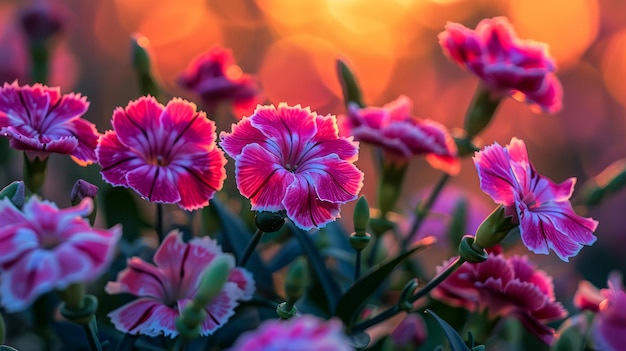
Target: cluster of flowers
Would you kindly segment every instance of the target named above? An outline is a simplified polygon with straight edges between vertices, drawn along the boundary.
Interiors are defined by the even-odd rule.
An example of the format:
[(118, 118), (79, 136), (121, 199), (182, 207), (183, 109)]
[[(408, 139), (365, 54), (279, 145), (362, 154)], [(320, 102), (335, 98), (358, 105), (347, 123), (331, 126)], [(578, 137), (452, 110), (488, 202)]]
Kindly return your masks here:
[[(461, 153), (448, 130), (438, 122), (412, 117), (410, 98), (403, 96), (382, 107), (365, 107), (361, 101), (348, 101), (346, 116), (319, 115), (308, 108), (284, 104), (260, 106), (217, 137), (215, 123), (193, 103), (176, 97), (164, 105), (151, 96), (143, 96), (113, 111), (112, 129), (100, 135), (93, 124), (81, 118), (90, 106), (84, 97), (39, 84), (20, 86), (16, 82), (0, 87), (0, 134), (10, 139), (10, 147), (25, 151), (25, 162), (43, 162), (52, 153), (68, 154), (79, 164), (99, 163), (103, 180), (113, 185), (132, 189), (149, 202), (175, 204), (188, 212), (207, 206), (226, 179), (224, 152), (234, 160), (237, 188), (251, 203), (253, 211), (281, 212), (302, 230), (320, 229), (339, 217), (341, 205), (356, 199), (363, 185), (364, 174), (355, 166), (361, 142), (377, 146), (384, 154), (382, 167), (397, 167), (420, 155), (434, 167), (452, 175), (459, 172)], [(86, 196), (78, 205), (64, 210), (34, 195), (21, 202), (6, 198), (0, 200), (0, 302), (9, 311), (23, 311), (42, 293), (95, 279), (110, 265), (122, 228), (94, 229), (86, 218), (93, 210), (92, 198)], [(185, 243), (180, 233), (172, 232), (163, 240), (154, 257), (154, 265), (137, 258), (130, 258), (125, 269), (105, 287), (108, 294), (128, 293), (140, 297), (108, 314), (116, 328), (128, 334), (178, 336), (176, 319), (195, 298), (204, 269), (218, 257), (227, 257), (228, 275), (220, 293), (206, 306), (198, 334), (207, 336), (228, 322), (239, 302), (253, 298), (255, 279), (211, 238), (195, 238)], [(524, 245), (535, 253), (548, 254), (552, 249), (564, 262), (595, 241), (596, 221), (576, 215), (569, 201), (575, 185), (574, 177), (559, 184), (537, 173), (529, 159), (524, 142), (514, 137), (505, 148), (495, 142), (473, 156), (482, 189), (503, 209), (506, 218), (519, 228)], [(493, 103), (509, 95), (552, 113), (561, 109), (561, 86), (554, 74), (555, 64), (541, 44), (518, 40), (506, 18), (483, 20), (474, 31), (457, 24), (448, 24), (439, 41), (446, 55), (478, 76)], [(494, 250), (483, 263), (464, 263), (434, 290), (433, 297), (471, 311), (486, 311), (491, 319), (512, 314), (543, 341), (551, 344), (555, 332), (544, 324), (567, 316), (565, 309), (555, 300), (551, 279), (542, 270), (536, 270), (526, 257), (507, 257)], [(200, 95), (210, 111), (222, 100), (232, 100), (237, 111), (250, 109), (259, 99), (253, 78), (242, 74), (227, 51), (214, 50), (194, 61), (179, 83)], [(302, 316), (285, 323), (269, 322), (239, 339), (232, 350), (308, 349), (313, 350), (352, 350), (340, 323)], [(612, 337), (615, 317), (623, 320), (624, 290), (613, 279), (609, 289), (581, 304), (599, 314), (593, 331), (599, 342), (618, 349)], [(479, 232), (474, 241), (482, 250), (498, 244)]]

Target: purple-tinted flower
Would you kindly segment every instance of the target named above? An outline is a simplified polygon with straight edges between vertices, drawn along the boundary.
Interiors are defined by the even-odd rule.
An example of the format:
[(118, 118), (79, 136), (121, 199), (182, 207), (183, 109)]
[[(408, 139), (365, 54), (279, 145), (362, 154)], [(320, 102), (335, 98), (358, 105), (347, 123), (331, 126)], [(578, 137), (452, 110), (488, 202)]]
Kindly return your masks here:
[(417, 347), (423, 344), (427, 339), (427, 329), (423, 318), (419, 315), (415, 313), (409, 313), (391, 333), (390, 338), (393, 344), (398, 348), (410, 346), (411, 347)]
[(10, 139), (10, 146), (15, 149), (23, 150), (32, 158), (37, 157), (44, 159), (51, 153), (69, 154), (74, 161), (81, 165), (90, 164), (96, 160), (95, 150), (99, 136), (94, 124), (80, 118), (88, 109), (89, 104), (84, 97), (73, 93), (61, 95), (59, 87), (51, 88), (40, 84), (20, 86), (15, 80), (12, 84), (5, 83), (0, 90), (0, 135)]
[(235, 113), (238, 118), (251, 113), (260, 101), (258, 85), (254, 77), (243, 73), (240, 67), (235, 63), (231, 51), (220, 47), (216, 47), (196, 57), (178, 79), (178, 83), (184, 88), (200, 96), (205, 107), (209, 110), (214, 110), (216, 106), (223, 102), (231, 102)]
[(599, 222), (579, 216), (575, 213), (569, 201), (577, 178), (570, 178), (559, 185), (537, 173), (529, 159), (524, 142), (514, 137), (508, 146), (503, 147), (496, 143), (483, 149), (473, 157), (479, 176), (481, 189), (491, 197), (495, 202), (503, 205), (508, 216), (512, 216), (514, 221), (518, 222), (522, 240), (525, 246), (535, 253), (548, 254), (550, 248), (564, 261), (577, 254), (583, 245), (591, 245), (597, 240), (593, 234)]
[[(510, 316), (518, 318), (527, 329), (547, 344), (551, 344), (554, 337), (554, 330), (544, 324), (566, 317), (567, 313), (560, 303), (555, 301), (552, 280), (544, 271), (536, 269), (525, 256), (514, 256), (510, 258), (506, 258), (500, 254), (490, 253), (487, 260), (481, 263), (465, 263), (434, 289), (432, 294), (436, 298), (454, 306), (463, 307), (474, 312), (486, 311), (488, 316), (492, 319)], [(450, 262), (436, 268), (440, 273)]]
[(227, 351), (246, 351), (250, 350), (261, 351), (294, 350), (305, 351), (353, 351), (354, 349), (349, 342), (348, 338), (343, 332), (342, 324), (337, 320), (326, 321), (310, 315), (303, 315), (294, 317), (288, 320), (267, 320), (255, 330), (246, 333), (239, 337), (236, 344)]
[(341, 134), (347, 136), (352, 135), (357, 140), (375, 145), (381, 148), (385, 154), (385, 158), (402, 163), (407, 162), (411, 157), (423, 155), (433, 167), (451, 174), (457, 174), (460, 167), (456, 144), (445, 127), (439, 123), (431, 120), (417, 118), (412, 116), (412, 101), (404, 95), (382, 107), (371, 107), (361, 108), (352, 102), (348, 107), (348, 114), (340, 119)]
[(31, 41), (40, 43), (50, 38), (62, 30), (64, 22), (64, 17), (59, 9), (53, 7), (52, 4), (39, 1), (29, 7), (23, 9), (20, 15), (20, 21), (23, 31)]
[(517, 99), (538, 107), (548, 112), (557, 112), (561, 109), (562, 101), (562, 86), (554, 74), (556, 67), (553, 58), (549, 56), (546, 45), (532, 41), (519, 39), (508, 19), (504, 17), (497, 17), (482, 20), (474, 30), (469, 29), (458, 23), (448, 23), (445, 27), (445, 31), (439, 34), (439, 42), (445, 54), (453, 61), (477, 75), (490, 90), (497, 94), (511, 94)]
[(363, 184), (363, 173), (352, 164), (358, 158), (358, 144), (349, 138), (339, 137), (335, 117), (330, 115), (322, 116), (298, 105), (294, 107), (281, 104), (276, 108), (272, 106), (259, 106), (252, 116), (244, 118), (232, 127), (232, 133), (222, 132), (220, 144), (227, 153), (235, 159), (237, 185), (241, 194), (250, 199), (254, 211), (286, 211), (288, 217), (299, 227), (305, 230), (322, 227), (339, 217), (340, 205), (356, 199)]
[(226, 255), (230, 262), (230, 270), (228, 278), (221, 291), (206, 307), (207, 317), (200, 325), (200, 334), (204, 336), (209, 335), (226, 323), (233, 314), (240, 301), (250, 299), (254, 291), (254, 282), (250, 273), (242, 268), (236, 267), (232, 255), (223, 253), (220, 247), (214, 240), (207, 237), (191, 239), (188, 243), (183, 242), (181, 233), (174, 231), (167, 236), (155, 254), (154, 259), (156, 266), (135, 257), (129, 259), (127, 268), (120, 272), (116, 281), (108, 283), (105, 290), (110, 294), (128, 293), (140, 297), (108, 314), (117, 329), (126, 333), (156, 336), (162, 333), (166, 336), (174, 338), (179, 335), (174, 322), (189, 302), (194, 298), (204, 271), (215, 258)]
[(222, 152), (216, 145), (215, 123), (207, 119), (204, 112), (196, 111), (196, 105), (181, 99), (175, 98), (164, 107), (151, 96), (145, 96), (129, 103), (124, 109), (118, 108), (114, 111), (112, 123), (114, 130), (106, 132), (100, 141), (96, 151), (98, 160), (102, 167), (101, 174), (105, 180), (115, 186), (122, 186), (131, 188), (149, 201), (163, 203), (176, 203), (184, 210), (193, 210), (206, 206), (216, 191), (221, 189), (226, 176), (224, 167), (226, 160)]
[(33, 196), (26, 201), (21, 211), (15, 207), (8, 198), (0, 199), (0, 297), (3, 307), (13, 312), (25, 309), (39, 296), (49, 291), (63, 289), (72, 283), (92, 281), (97, 278), (109, 265), (115, 250), (116, 244), (121, 235), (121, 227), (117, 226), (107, 230), (92, 228), (84, 217), (90, 214), (93, 208), (93, 204), (90, 198), (84, 199), (78, 206), (64, 209), (60, 209), (52, 203)]
[(614, 273), (609, 277), (608, 284), (608, 289), (603, 289), (599, 290), (586, 281), (582, 281), (576, 293), (574, 300), (575, 305), (581, 309), (588, 309), (596, 312), (592, 327), (592, 338), (597, 350), (615, 351), (622, 350), (626, 342), (626, 291), (624, 288), (621, 275), (618, 273)]

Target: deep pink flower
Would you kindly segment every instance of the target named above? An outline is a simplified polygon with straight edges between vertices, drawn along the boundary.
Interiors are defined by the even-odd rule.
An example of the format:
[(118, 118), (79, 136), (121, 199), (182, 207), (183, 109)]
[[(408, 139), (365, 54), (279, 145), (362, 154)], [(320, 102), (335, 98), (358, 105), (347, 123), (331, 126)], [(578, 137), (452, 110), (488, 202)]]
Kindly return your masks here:
[(107, 230), (92, 228), (84, 217), (93, 211), (93, 201), (89, 198), (85, 198), (75, 207), (60, 209), (53, 203), (32, 196), (26, 202), (21, 210), (17, 209), (8, 198), (0, 199), (0, 298), (4, 307), (9, 311), (13, 312), (25, 309), (40, 295), (53, 290), (63, 289), (72, 283), (93, 281), (110, 265), (117, 242), (121, 235), (121, 227), (117, 226)]
[(294, 317), (288, 320), (267, 320), (255, 330), (246, 333), (239, 337), (236, 344), (227, 351), (248, 351), (250, 350), (259, 351), (296, 350), (303, 351), (353, 351), (354, 349), (349, 342), (348, 338), (343, 332), (342, 324), (337, 320), (326, 321), (310, 315), (303, 315)]
[(596, 313), (592, 326), (592, 338), (597, 350), (615, 351), (622, 350), (626, 342), (626, 291), (624, 288), (621, 275), (618, 273), (614, 273), (609, 277), (608, 284), (608, 289), (603, 289), (599, 290), (585, 280), (581, 282), (575, 296), (574, 301), (575, 305), (581, 309), (590, 309)]
[(339, 216), (340, 205), (350, 201), (355, 200), (363, 184), (363, 173), (352, 164), (358, 158), (358, 144), (349, 138), (339, 137), (335, 117), (330, 115), (322, 116), (300, 106), (290, 107), (283, 103), (278, 106), (259, 106), (251, 117), (246, 117), (232, 127), (232, 133), (221, 132), (220, 136), (223, 149), (235, 160), (237, 185), (241, 194), (250, 199), (254, 211), (286, 211), (288, 217), (299, 227), (306, 230), (316, 227), (322, 227)]
[(386, 158), (400, 162), (407, 162), (411, 157), (424, 155), (431, 166), (451, 174), (458, 173), (460, 166), (456, 144), (446, 128), (439, 123), (431, 120), (417, 118), (412, 116), (412, 101), (406, 96), (402, 95), (397, 99), (381, 107), (371, 107), (361, 108), (352, 102), (348, 107), (348, 114), (340, 118), (340, 127), (342, 135), (353, 136), (357, 140), (378, 146), (386, 153)]
[(231, 51), (220, 47), (215, 47), (193, 59), (185, 71), (178, 79), (178, 83), (184, 88), (200, 96), (205, 107), (209, 110), (214, 110), (221, 102), (231, 102), (236, 116), (239, 118), (252, 112), (256, 105), (260, 102), (259, 89), (255, 78), (247, 74), (243, 74), (241, 69), (235, 62)]
[[(536, 269), (525, 256), (514, 256), (510, 258), (506, 258), (500, 254), (490, 253), (488, 259), (484, 262), (476, 264), (466, 262), (449, 276), (446, 280), (433, 290), (433, 297), (455, 306), (462, 307), (474, 312), (481, 312), (486, 310), (490, 318), (513, 316), (519, 319), (526, 328), (547, 344), (551, 344), (554, 337), (554, 330), (544, 324), (566, 317), (567, 313), (560, 303), (555, 301), (552, 280), (544, 271)], [(436, 268), (439, 273), (451, 262), (447, 262)]]
[(73, 93), (61, 95), (59, 87), (51, 88), (40, 84), (20, 86), (15, 80), (12, 84), (5, 83), (0, 90), (0, 135), (10, 138), (10, 146), (15, 149), (26, 151), (29, 156), (44, 159), (51, 153), (69, 154), (74, 161), (81, 165), (90, 164), (96, 160), (95, 150), (99, 136), (94, 124), (80, 118), (88, 109), (89, 104), (84, 97)]
[(187, 304), (191, 302), (197, 291), (203, 272), (216, 257), (226, 255), (231, 263), (229, 277), (222, 290), (206, 307), (207, 317), (201, 324), (200, 334), (204, 336), (209, 335), (226, 323), (234, 313), (234, 309), (241, 300), (250, 300), (254, 291), (254, 282), (251, 274), (243, 268), (236, 267), (232, 255), (223, 253), (216, 241), (207, 237), (191, 239), (188, 243), (183, 242), (181, 233), (173, 231), (165, 239), (155, 254), (154, 259), (156, 266), (149, 264), (137, 257), (130, 258), (126, 269), (120, 272), (115, 282), (109, 282), (105, 289), (108, 294), (128, 293), (139, 297), (139, 298), (107, 314), (117, 329), (126, 333), (156, 336), (162, 333), (166, 336), (174, 338), (179, 334), (174, 323)]
[(101, 174), (105, 180), (115, 186), (122, 186), (131, 188), (149, 201), (163, 203), (176, 203), (184, 210), (193, 210), (206, 206), (216, 191), (221, 189), (226, 176), (224, 167), (226, 160), (222, 152), (216, 145), (215, 123), (207, 119), (204, 112), (196, 111), (196, 105), (178, 98), (172, 99), (165, 107), (150, 96), (144, 96), (128, 104), (124, 109), (118, 107), (114, 112), (112, 122), (114, 131), (107, 131), (101, 139), (96, 151), (98, 160), (102, 167)]
[(579, 216), (575, 213), (569, 201), (577, 178), (570, 178), (559, 185), (537, 173), (529, 159), (524, 142), (514, 137), (508, 146), (502, 147), (497, 143), (486, 147), (473, 157), (479, 176), (481, 189), (496, 202), (505, 206), (506, 213), (519, 223), (520, 234), (524, 245), (532, 251), (539, 254), (548, 254), (550, 248), (564, 261), (577, 254), (583, 245), (591, 245), (597, 240), (593, 234), (599, 222)]
[(519, 39), (508, 19), (504, 17), (497, 17), (490, 19), (484, 19), (477, 25), (476, 30), (471, 30), (458, 23), (448, 23), (445, 27), (445, 31), (439, 34), (439, 42), (444, 52), (450, 59), (478, 76), (488, 88), (497, 94), (510, 94), (519, 100), (525, 101), (548, 112), (557, 112), (561, 109), (562, 101), (562, 87), (555, 75), (556, 65), (548, 53), (547, 45), (533, 41)]

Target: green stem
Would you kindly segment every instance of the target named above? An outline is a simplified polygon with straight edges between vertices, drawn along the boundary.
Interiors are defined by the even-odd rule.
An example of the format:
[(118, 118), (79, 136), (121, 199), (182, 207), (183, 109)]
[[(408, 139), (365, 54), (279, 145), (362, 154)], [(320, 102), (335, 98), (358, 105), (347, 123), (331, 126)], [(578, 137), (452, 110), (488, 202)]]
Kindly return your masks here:
[(137, 340), (138, 340), (139, 336), (140, 335), (125, 334), (124, 335), (118, 344), (116, 351), (132, 351)]
[(51, 293), (46, 293), (37, 299), (32, 306), (34, 314), (34, 331), (45, 341), (45, 351), (52, 350), (52, 347), (55, 337), (51, 327), (53, 321), (52, 312), (52, 307), (50, 302), (51, 298)]
[(29, 190), (35, 194), (39, 194), (44, 183), (47, 173), (47, 167), (48, 157), (42, 160), (38, 157), (34, 157), (31, 161), (24, 151), (23, 175), (24, 179), (24, 183)]
[(156, 203), (156, 222), (155, 227), (159, 241), (159, 242), (163, 242), (164, 237), (163, 228), (163, 204), (161, 203)]
[(361, 273), (362, 255), (362, 250), (356, 250), (356, 254), (355, 271), (355, 277), (354, 279), (355, 281), (359, 279)]
[(49, 50), (47, 46), (46, 41), (32, 41), (30, 44), (30, 51), (32, 63), (31, 72), (31, 77), (34, 82), (45, 84), (47, 83), (49, 67)]
[(255, 249), (260, 241), (264, 233), (264, 232), (259, 229), (257, 229), (241, 257), (241, 259), (238, 265), (239, 266), (244, 268), (246, 264)]
[[(407, 300), (409, 303), (413, 303), (419, 299), (425, 296), (449, 276), (466, 261), (459, 255), (452, 264), (448, 266), (445, 270), (441, 272), (425, 286)], [(380, 314), (370, 319), (357, 324), (351, 328), (351, 333), (357, 333), (365, 330), (370, 327), (380, 323), (394, 316), (402, 310), (400, 307), (400, 303), (397, 303)]]
[(0, 345), (4, 344), (5, 343), (6, 335), (6, 330), (4, 320), (2, 316), (2, 314), (0, 314)]
[(435, 186), (431, 192), (425, 203), (419, 205), (415, 212), (415, 216), (410, 230), (403, 243), (403, 248), (407, 248), (409, 244), (413, 241), (417, 233), (438, 197), (445, 186), (451, 177), (448, 173), (444, 173), (440, 178)]
[(465, 118), (465, 123), (466, 139), (471, 140), (483, 130), (485, 129), (492, 119), (503, 97), (495, 94), (481, 83), (479, 83), (470, 106), (467, 111)]

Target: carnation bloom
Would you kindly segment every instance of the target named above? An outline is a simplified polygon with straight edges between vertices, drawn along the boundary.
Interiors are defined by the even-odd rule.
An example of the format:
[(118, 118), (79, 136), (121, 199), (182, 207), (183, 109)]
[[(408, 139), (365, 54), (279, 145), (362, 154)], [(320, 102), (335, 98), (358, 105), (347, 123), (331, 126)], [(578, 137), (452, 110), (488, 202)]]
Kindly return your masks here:
[(224, 167), (226, 160), (221, 150), (216, 146), (215, 124), (206, 118), (204, 112), (196, 112), (196, 105), (181, 99), (175, 98), (164, 107), (151, 96), (144, 96), (128, 104), (124, 109), (118, 108), (114, 111), (112, 123), (114, 130), (106, 132), (101, 139), (96, 151), (104, 180), (115, 186), (122, 186), (131, 188), (149, 201), (163, 203), (176, 203), (184, 210), (193, 210), (206, 206), (216, 191), (222, 187), (226, 175)]
[(200, 335), (205, 336), (211, 334), (225, 323), (234, 313), (234, 309), (241, 300), (250, 300), (254, 291), (254, 282), (250, 273), (242, 268), (236, 267), (232, 255), (223, 253), (216, 241), (207, 237), (195, 238), (185, 243), (180, 232), (173, 231), (165, 239), (154, 255), (155, 266), (135, 257), (128, 259), (127, 268), (120, 272), (115, 282), (109, 282), (105, 289), (108, 294), (128, 293), (139, 297), (139, 298), (107, 314), (117, 329), (126, 333), (156, 336), (161, 333), (173, 338), (179, 335), (174, 322), (189, 302), (194, 298), (204, 271), (216, 257), (226, 255), (230, 263), (230, 270), (228, 278), (221, 291), (206, 307), (207, 317), (200, 325)]
[(550, 248), (564, 261), (577, 254), (583, 245), (591, 245), (597, 240), (593, 234), (599, 222), (579, 216), (575, 213), (569, 201), (577, 178), (570, 178), (559, 185), (537, 173), (529, 160), (524, 141), (513, 138), (508, 146), (503, 147), (496, 143), (483, 149), (473, 157), (479, 176), (481, 189), (491, 197), (495, 202), (503, 205), (508, 216), (518, 223), (522, 240), (525, 246), (535, 253), (548, 254)]
[(93, 201), (89, 198), (85, 198), (75, 207), (60, 209), (53, 203), (32, 196), (25, 203), (21, 211), (7, 198), (0, 199), (0, 297), (4, 308), (11, 312), (19, 311), (27, 308), (39, 296), (49, 291), (63, 289), (71, 284), (91, 281), (99, 277), (111, 262), (117, 242), (121, 235), (121, 227), (117, 226), (107, 230), (92, 228), (84, 217), (93, 211)]
[(228, 351), (249, 351), (247, 350), (262, 351), (292, 350), (305, 351), (353, 351), (354, 349), (349, 342), (349, 340), (343, 332), (341, 323), (337, 320), (326, 321), (310, 315), (303, 315), (294, 317), (288, 320), (268, 320), (256, 329), (242, 335)]
[(227, 153), (235, 159), (236, 179), (240, 193), (251, 200), (252, 209), (258, 211), (286, 211), (288, 217), (299, 227), (306, 230), (316, 227), (322, 227), (339, 216), (340, 205), (349, 201), (355, 200), (363, 184), (363, 173), (352, 164), (358, 158), (358, 144), (350, 138), (339, 137), (335, 117), (330, 115), (322, 116), (300, 106), (290, 107), (283, 103), (278, 106), (259, 106), (253, 115), (245, 118), (232, 127), (232, 133), (222, 132), (220, 144)]
[(618, 273), (614, 273), (609, 277), (608, 284), (608, 289), (603, 289), (599, 290), (585, 280), (580, 283), (574, 299), (574, 304), (581, 309), (589, 309), (596, 313), (592, 326), (592, 338), (597, 350), (615, 351), (622, 350), (626, 342), (626, 291), (624, 288), (621, 275)]
[[(433, 297), (455, 306), (462, 307), (474, 312), (486, 311), (489, 318), (494, 319), (501, 317), (513, 316), (519, 319), (526, 328), (547, 344), (551, 343), (554, 337), (554, 330), (548, 327), (544, 323), (554, 321), (565, 317), (567, 313), (559, 302), (555, 302), (552, 280), (544, 271), (536, 269), (525, 256), (514, 256), (510, 258), (506, 258), (500, 254), (490, 253), (487, 260), (481, 263), (464, 263), (445, 280), (433, 290)], [(450, 261), (436, 268), (441, 273)]]
[(61, 95), (59, 87), (51, 88), (40, 84), (20, 86), (16, 81), (10, 84), (6, 83), (0, 89), (0, 135), (10, 139), (10, 146), (15, 149), (24, 150), (31, 158), (38, 157), (43, 160), (51, 153), (57, 153), (71, 155), (72, 159), (79, 164), (84, 165), (91, 163), (96, 160), (95, 150), (99, 136), (94, 124), (80, 118), (88, 109), (89, 104), (84, 97), (73, 93)]
[(196, 57), (178, 79), (178, 83), (184, 88), (200, 96), (204, 105), (209, 111), (214, 110), (217, 105), (223, 102), (232, 102), (235, 114), (239, 117), (252, 112), (259, 100), (259, 90), (255, 78), (242, 72), (241, 68), (235, 63), (231, 51), (220, 47), (216, 47)]
[(483, 82), (487, 88), (497, 94), (510, 94), (519, 100), (525, 101), (548, 112), (557, 112), (561, 109), (562, 101), (562, 86), (554, 74), (556, 67), (553, 58), (549, 56), (546, 44), (519, 39), (509, 21), (504, 17), (496, 17), (492, 19), (485, 19), (480, 22), (475, 30), (469, 29), (458, 23), (448, 23), (445, 27), (445, 31), (439, 34), (439, 42), (445, 54), (453, 61), (477, 75)]
[(348, 114), (340, 119), (341, 133), (346, 136), (351, 135), (357, 140), (378, 146), (386, 154), (386, 158), (400, 162), (407, 162), (411, 157), (424, 155), (429, 163), (435, 168), (454, 174), (458, 173), (460, 165), (458, 160), (456, 144), (446, 128), (439, 123), (431, 120), (414, 118), (411, 114), (412, 108), (412, 102), (407, 96), (403, 95), (382, 107), (372, 107), (360, 108), (356, 103), (350, 103), (348, 107)]

